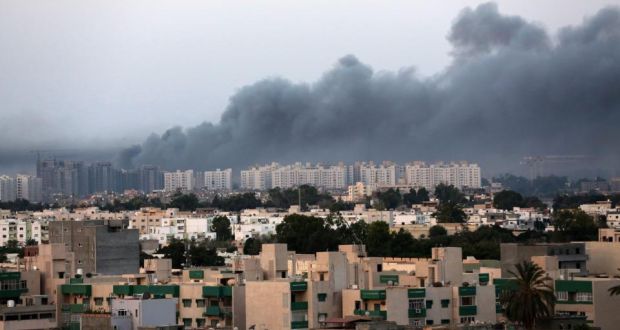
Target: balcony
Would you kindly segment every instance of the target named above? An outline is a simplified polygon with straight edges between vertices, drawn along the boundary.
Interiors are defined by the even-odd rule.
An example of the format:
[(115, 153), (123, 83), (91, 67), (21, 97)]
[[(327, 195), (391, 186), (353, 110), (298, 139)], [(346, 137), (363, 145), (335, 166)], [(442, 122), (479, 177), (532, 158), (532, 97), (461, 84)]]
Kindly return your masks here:
[(292, 321), (291, 324), (291, 329), (304, 329), (308, 328), (308, 322), (306, 321)]
[(300, 281), (298, 282), (290, 282), (290, 290), (293, 292), (302, 292), (307, 290), (307, 282)]
[(386, 298), (386, 291), (384, 290), (361, 290), (361, 299), (366, 300), (385, 300)]
[(308, 302), (306, 301), (302, 301), (304, 302), (291, 302), (291, 310), (294, 311), (298, 311), (307, 310), (308, 308)]
[(212, 316), (219, 317), (222, 313), (222, 311), (220, 307), (218, 306), (208, 306), (204, 313), (202, 314), (205, 316)]
[(61, 293), (64, 295), (75, 295), (90, 296), (92, 291), (92, 289), (91, 285), (77, 284), (63, 284), (65, 285), (61, 285)]
[(472, 316), (477, 314), (477, 307), (476, 305), (472, 305), (470, 306), (460, 306), (459, 309), (459, 315), (462, 316)]
[(16, 299), (20, 297), (22, 293), (26, 293), (28, 291), (26, 288), (22, 288), (20, 289), (12, 289), (0, 290), (0, 298), (14, 298)]
[(89, 305), (87, 304), (63, 304), (61, 308), (62, 311), (74, 314), (79, 314), (89, 310)]
[(408, 289), (408, 298), (425, 298), (426, 294), (426, 289), (424, 288), (415, 288), (413, 289)]
[(354, 314), (356, 315), (373, 317), (374, 318), (380, 318), (384, 320), (388, 319), (387, 318), (387, 311), (375, 310), (354, 310)]
[(408, 312), (408, 317), (411, 318), (425, 318), (426, 316), (426, 309), (422, 308), (423, 309), (409, 309)]

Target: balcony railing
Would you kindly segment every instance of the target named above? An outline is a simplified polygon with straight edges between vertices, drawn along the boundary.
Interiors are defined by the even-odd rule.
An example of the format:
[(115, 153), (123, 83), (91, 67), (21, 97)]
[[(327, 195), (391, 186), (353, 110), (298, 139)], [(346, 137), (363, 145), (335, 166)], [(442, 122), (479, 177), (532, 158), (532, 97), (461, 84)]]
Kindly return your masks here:
[(308, 302), (306, 301), (302, 302), (292, 302), (291, 305), (291, 309), (292, 311), (307, 310), (308, 308)]

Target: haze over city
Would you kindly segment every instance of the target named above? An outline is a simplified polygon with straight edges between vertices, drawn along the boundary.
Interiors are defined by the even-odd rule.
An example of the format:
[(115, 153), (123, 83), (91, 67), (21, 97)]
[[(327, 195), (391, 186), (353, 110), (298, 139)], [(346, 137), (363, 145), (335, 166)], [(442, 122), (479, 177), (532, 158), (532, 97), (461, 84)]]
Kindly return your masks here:
[(615, 122), (619, 115), (619, 9), (614, 1), (576, 2), (564, 7), (562, 1), (541, 1), (535, 6), (516, 1), (493, 3), (458, 1), (428, 7), (421, 2), (356, 2), (353, 7), (347, 2), (278, 3), (250, 4), (238, 2), (148, 2), (93, 2), (86, 5), (65, 1), (36, 5), (19, 1), (3, 1), (0, 5), (0, 41), (5, 46), (0, 56), (0, 117), (0, 169), (9, 173), (33, 171), (35, 155), (31, 150), (53, 150), (46, 155), (91, 161), (112, 160), (124, 168), (150, 163), (167, 169), (232, 167), (241, 168), (252, 164), (278, 161), (433, 160), (474, 160), (490, 173), (525, 171), (518, 162), (527, 155), (589, 155), (591, 171), (614, 175), (618, 167)]

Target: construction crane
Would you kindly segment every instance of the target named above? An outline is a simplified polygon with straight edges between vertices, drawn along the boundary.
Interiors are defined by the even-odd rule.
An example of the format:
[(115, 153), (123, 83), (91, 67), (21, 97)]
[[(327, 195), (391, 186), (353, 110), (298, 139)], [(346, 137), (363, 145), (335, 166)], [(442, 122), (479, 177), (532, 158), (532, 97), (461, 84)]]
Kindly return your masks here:
[(543, 176), (544, 170), (544, 165), (547, 163), (566, 163), (583, 161), (587, 160), (592, 159), (592, 156), (586, 155), (544, 155), (540, 156), (524, 156), (520, 164), (528, 166), (529, 170), (530, 180), (534, 180), (536, 177)]

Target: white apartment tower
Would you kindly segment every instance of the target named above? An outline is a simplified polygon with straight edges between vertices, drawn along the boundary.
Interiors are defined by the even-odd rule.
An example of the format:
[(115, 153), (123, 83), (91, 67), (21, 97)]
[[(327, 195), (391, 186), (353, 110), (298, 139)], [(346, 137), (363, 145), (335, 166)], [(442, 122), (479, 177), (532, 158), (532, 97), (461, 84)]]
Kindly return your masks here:
[(24, 199), (29, 201), (35, 203), (41, 202), (42, 198), (42, 179), (29, 175), (17, 175), (15, 180), (16, 184), (16, 198), (20, 199)]
[(4, 175), (0, 176), (0, 201), (5, 202), (9, 201), (13, 201), (17, 198), (16, 191), (16, 183), (14, 178)]
[(290, 188), (302, 185), (308, 185), (330, 189), (345, 189), (347, 186), (347, 167), (343, 164), (327, 166), (318, 164), (314, 166), (309, 163), (303, 164), (298, 162), (294, 164), (276, 168), (272, 170), (272, 187), (286, 188)]
[(364, 185), (382, 187), (392, 187), (396, 185), (397, 181), (397, 167), (395, 163), (389, 162), (384, 162), (378, 166), (372, 162), (367, 163), (363, 163), (359, 164), (360, 180)]
[(228, 168), (223, 170), (217, 169), (214, 171), (204, 171), (204, 187), (208, 190), (225, 190), (229, 191), (232, 190), (232, 169)]
[(272, 188), (272, 171), (280, 166), (276, 163), (272, 163), (271, 165), (259, 166), (254, 166), (247, 169), (241, 171), (241, 189), (263, 191)]
[(189, 191), (193, 190), (194, 186), (194, 175), (193, 170), (189, 170), (183, 171), (178, 170), (174, 172), (164, 172), (164, 190), (167, 191), (177, 191), (175, 190)]
[(447, 164), (439, 162), (435, 164), (427, 165), (423, 162), (413, 162), (405, 165), (406, 184), (417, 187), (424, 187), (427, 189), (432, 189), (441, 183), (448, 185), (453, 185), (460, 189), (464, 187), (477, 188), (481, 188), (481, 176), (480, 167), (476, 164), (470, 164), (466, 162), (452, 163)]

